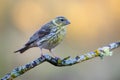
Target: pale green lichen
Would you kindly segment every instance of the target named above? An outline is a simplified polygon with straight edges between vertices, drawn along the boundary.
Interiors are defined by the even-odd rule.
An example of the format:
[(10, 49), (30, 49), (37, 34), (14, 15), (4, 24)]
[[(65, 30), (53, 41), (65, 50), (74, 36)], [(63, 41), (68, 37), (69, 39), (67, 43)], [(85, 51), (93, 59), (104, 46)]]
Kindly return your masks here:
[(102, 60), (104, 56), (112, 56), (113, 54), (113, 52), (109, 50), (111, 49), (108, 47), (104, 47), (98, 51), (100, 51), (100, 56)]
[(113, 54), (112, 53), (114, 52), (110, 51), (110, 48), (108, 47), (103, 47), (102, 50), (103, 48), (103, 52), (101, 54), (105, 56), (112, 56)]

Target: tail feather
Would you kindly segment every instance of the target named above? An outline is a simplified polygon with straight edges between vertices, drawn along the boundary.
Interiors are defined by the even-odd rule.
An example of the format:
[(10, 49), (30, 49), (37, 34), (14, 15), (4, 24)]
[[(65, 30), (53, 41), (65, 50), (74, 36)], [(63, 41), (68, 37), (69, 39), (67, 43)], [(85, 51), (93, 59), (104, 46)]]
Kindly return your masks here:
[(14, 52), (15, 53), (19, 52), (22, 53), (26, 51), (26, 50), (30, 48), (26, 46)]

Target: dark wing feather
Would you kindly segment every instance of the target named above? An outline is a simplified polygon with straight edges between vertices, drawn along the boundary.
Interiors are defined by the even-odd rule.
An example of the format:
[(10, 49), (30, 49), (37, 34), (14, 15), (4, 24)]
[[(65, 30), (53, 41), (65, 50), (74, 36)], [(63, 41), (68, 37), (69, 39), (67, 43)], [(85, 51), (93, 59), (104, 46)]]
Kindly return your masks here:
[(50, 32), (50, 30), (49, 25), (44, 25), (43, 27), (34, 34), (33, 35), (30, 39), (25, 45), (26, 46), (28, 46), (35, 42), (37, 40), (45, 36), (46, 34), (47, 36)]

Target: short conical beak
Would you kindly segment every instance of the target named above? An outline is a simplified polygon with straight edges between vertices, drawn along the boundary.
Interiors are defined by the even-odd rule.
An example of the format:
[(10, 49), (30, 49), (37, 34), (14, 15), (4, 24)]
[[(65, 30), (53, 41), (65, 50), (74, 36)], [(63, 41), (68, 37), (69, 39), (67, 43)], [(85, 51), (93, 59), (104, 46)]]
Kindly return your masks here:
[(70, 21), (65, 22), (68, 24), (70, 24)]

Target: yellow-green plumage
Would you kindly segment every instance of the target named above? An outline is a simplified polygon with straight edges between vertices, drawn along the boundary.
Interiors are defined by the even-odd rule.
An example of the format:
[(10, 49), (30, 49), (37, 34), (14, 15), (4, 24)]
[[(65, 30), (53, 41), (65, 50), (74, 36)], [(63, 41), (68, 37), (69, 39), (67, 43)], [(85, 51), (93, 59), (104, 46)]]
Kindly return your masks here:
[(57, 17), (51, 21), (41, 27), (41, 29), (39, 30), (34, 34), (33, 35), (30, 39), (25, 45), (22, 49), (16, 51), (14, 52), (18, 52), (22, 53), (28, 49), (34, 47), (39, 47), (42, 51), (42, 48), (47, 49), (50, 51), (52, 51), (50, 50), (57, 46), (61, 41), (62, 43), (63, 38), (65, 37), (66, 31), (66, 26), (71, 23), (65, 18), (66, 17), (60, 16), (58, 17)]
[[(66, 33), (66, 28), (62, 28), (56, 31), (56, 33), (48, 39), (47, 43), (48, 43), (47, 46), (45, 45), (45, 47), (43, 46), (43, 48), (51, 50), (52, 48), (56, 47), (58, 44), (62, 42), (64, 38)], [(44, 45), (44, 44), (43, 45)]]

